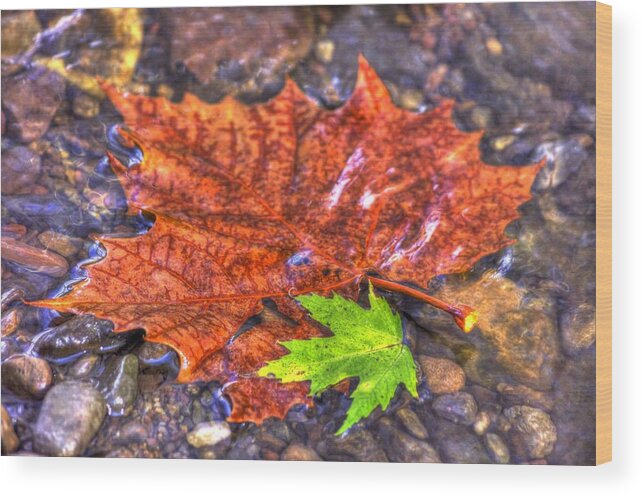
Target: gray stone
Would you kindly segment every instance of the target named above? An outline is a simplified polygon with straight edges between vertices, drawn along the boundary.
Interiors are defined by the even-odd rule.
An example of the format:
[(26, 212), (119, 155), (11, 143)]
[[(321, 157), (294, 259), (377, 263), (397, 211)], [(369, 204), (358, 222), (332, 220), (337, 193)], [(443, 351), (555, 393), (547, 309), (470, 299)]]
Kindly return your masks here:
[(549, 415), (545, 412), (539, 409), (522, 405), (520, 406), (514, 406), (504, 410), (504, 414), (511, 424), (511, 429), (509, 433), (510, 443), (515, 452), (516, 456), (521, 460), (537, 459), (542, 458), (548, 455), (553, 451), (557, 436), (556, 428)]
[(71, 378), (78, 379), (84, 378), (89, 376), (92, 372), (96, 366), (99, 360), (99, 356), (93, 354), (89, 354), (82, 357), (75, 362), (70, 368), (68, 373)]
[(19, 141), (25, 143), (31, 142), (41, 137), (47, 130), (55, 113), (60, 105), (64, 97), (65, 85), (64, 79), (56, 73), (35, 65), (32, 69), (18, 74), (3, 81), (2, 90), (2, 104), (7, 116), (7, 133)]
[(10, 390), (19, 396), (38, 399), (43, 398), (50, 387), (53, 379), (53, 374), (49, 365), (45, 360), (22, 354), (9, 357), (2, 365), (2, 386)]
[(458, 392), (453, 394), (447, 394), (439, 396), (433, 401), (432, 406), (435, 412), (443, 418), (458, 424), (470, 425), (474, 423), (477, 411), (477, 406), (475, 400), (471, 394), (464, 392)]
[(34, 430), (33, 448), (39, 453), (52, 456), (77, 456), (83, 453), (100, 427), (106, 414), (106, 407), (102, 395), (90, 385), (76, 381), (66, 381), (51, 388), (44, 399)]
[(109, 414), (112, 416), (120, 416), (130, 414), (138, 394), (138, 360), (136, 356), (130, 353), (129, 355), (112, 357), (107, 361), (104, 371), (98, 381), (98, 388), (103, 395), (107, 404)]
[(317, 450), (325, 459), (334, 460), (349, 460), (368, 462), (387, 462), (388, 460), (385, 453), (370, 432), (363, 428), (358, 428), (341, 436), (330, 435), (327, 439), (318, 445)]
[(396, 416), (400, 421), (404, 428), (414, 437), (424, 440), (428, 438), (428, 432), (415, 412), (408, 408), (403, 408), (396, 411)]
[(495, 462), (501, 464), (508, 464), (510, 460), (510, 454), (507, 446), (500, 436), (494, 433), (488, 433), (483, 436), (484, 443), (490, 455)]
[(30, 193), (33, 186), (41, 171), (41, 158), (37, 153), (26, 147), (22, 146), (18, 146), (4, 150), (3, 148), (1, 160), (2, 164), (1, 171), (1, 182), (3, 194), (11, 194)]
[(252, 433), (245, 433), (235, 440), (234, 444), (227, 453), (226, 458), (233, 460), (255, 460), (260, 459), (261, 448), (255, 441), (255, 439)]
[(263, 448), (268, 449), (274, 452), (279, 453), (287, 446), (291, 439), (291, 435), (290, 430), (285, 422), (277, 420), (266, 420), (261, 426), (256, 436), (256, 440)]
[(524, 385), (516, 384), (499, 383), (496, 390), (500, 393), (502, 403), (506, 408), (515, 405), (526, 405), (538, 408), (548, 412), (553, 408), (554, 401), (551, 393), (532, 389)]
[(444, 420), (436, 419), (435, 428), (432, 433), (443, 461), (450, 463), (465, 464), (484, 464), (493, 462), (482, 444), (479, 438), (469, 431), (466, 427)]
[(548, 463), (564, 465), (594, 465), (596, 460), (596, 389), (595, 385), (596, 373), (595, 354), (590, 350), (572, 361), (568, 361), (564, 368), (560, 372), (556, 386), (554, 407), (551, 413), (552, 419), (556, 426), (556, 433), (557, 437), (553, 452), (547, 457)]
[(388, 458), (392, 462), (415, 463), (439, 463), (441, 460), (435, 448), (425, 441), (419, 440), (407, 434), (401, 430), (395, 427), (394, 423), (389, 418), (382, 418), (378, 423), (380, 439), (384, 441), (384, 449)]
[(148, 436), (148, 429), (139, 421), (135, 420), (127, 423), (120, 428), (119, 429), (115, 437), (115, 443), (126, 445), (145, 442)]

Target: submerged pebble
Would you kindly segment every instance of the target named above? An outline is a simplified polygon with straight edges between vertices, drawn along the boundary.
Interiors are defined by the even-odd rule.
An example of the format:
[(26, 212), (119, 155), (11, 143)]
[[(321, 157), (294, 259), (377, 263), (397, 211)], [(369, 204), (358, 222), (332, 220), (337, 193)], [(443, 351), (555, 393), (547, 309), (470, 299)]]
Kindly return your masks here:
[(436, 449), (428, 443), (405, 433), (399, 429), (395, 427), (394, 423), (388, 418), (383, 418), (378, 422), (379, 432), (379, 438), (384, 441), (383, 447), (389, 460), (393, 462), (410, 462), (437, 463), (442, 462)]
[(575, 355), (591, 347), (596, 342), (596, 330), (595, 311), (593, 306), (589, 304), (580, 304), (564, 313), (561, 318), (560, 323), (563, 348), (570, 355)]
[(303, 444), (297, 442), (293, 442), (281, 453), (281, 460), (288, 461), (321, 461), (322, 459), (316, 451), (309, 447)]
[(510, 437), (510, 442), (517, 455), (521, 460), (525, 460), (542, 458), (550, 454), (553, 450), (557, 437), (556, 428), (548, 414), (539, 409), (523, 405), (518, 406), (514, 406), (504, 410), (503, 413), (511, 424)]
[(114, 351), (126, 344), (128, 339), (126, 335), (112, 333), (113, 325), (110, 321), (98, 319), (90, 315), (83, 315), (74, 317), (60, 325), (49, 329), (36, 337), (33, 343), (34, 351), (39, 355), (50, 360), (67, 360), (85, 352), (104, 353)]
[(21, 318), (21, 311), (16, 308), (12, 308), (2, 313), (1, 324), (1, 336), (6, 337), (13, 334), (19, 326)]
[(324, 441), (317, 447), (317, 451), (326, 459), (335, 460), (354, 460), (366, 462), (387, 462), (388, 460), (384, 451), (370, 432), (362, 428), (358, 428), (340, 437), (332, 436)]
[(164, 344), (145, 341), (136, 353), (142, 365), (152, 367), (178, 364), (178, 356), (172, 348)]
[(3, 149), (2, 154), (1, 182), (3, 195), (11, 194), (30, 193), (36, 180), (41, 172), (41, 159), (38, 153), (25, 146), (19, 146), (9, 149)]
[(420, 356), (419, 362), (426, 377), (428, 386), (431, 392), (437, 395), (457, 392), (464, 387), (466, 379), (463, 369), (456, 363), (448, 359), (425, 356)]
[(478, 437), (461, 426), (446, 420), (437, 419), (434, 426), (433, 434), (438, 448), (443, 458), (444, 462), (462, 464), (476, 464), (491, 463), (492, 461), (488, 454), (479, 437)]
[(211, 421), (207, 422), (199, 423), (191, 432), (187, 434), (187, 442), (192, 446), (198, 449), (205, 447), (213, 447), (221, 444), (225, 444), (229, 443), (232, 433), (229, 424), (224, 421)]
[(500, 436), (494, 433), (487, 433), (483, 438), (486, 447), (495, 463), (502, 464), (507, 464), (510, 460), (510, 456), (509, 449)]
[(20, 142), (29, 143), (41, 137), (47, 130), (55, 113), (60, 105), (64, 97), (65, 83), (62, 77), (55, 73), (34, 65), (31, 69), (4, 80), (2, 87), (2, 105), (7, 117), (7, 133)]
[(20, 441), (14, 430), (11, 417), (2, 404), (1, 409), (1, 446), (3, 454), (10, 454), (16, 451), (20, 445)]
[(457, 392), (459, 393), (441, 395), (434, 400), (432, 406), (435, 412), (443, 418), (458, 424), (470, 425), (474, 423), (477, 411), (477, 405), (472, 395), (465, 392)]
[(23, 397), (39, 399), (43, 398), (50, 387), (53, 379), (53, 374), (49, 365), (45, 360), (22, 354), (9, 357), (2, 365), (2, 386)]
[(78, 456), (82, 454), (100, 427), (106, 414), (106, 406), (102, 395), (90, 385), (76, 381), (66, 381), (51, 387), (44, 400), (34, 430), (34, 449), (39, 453), (52, 456)]
[(424, 440), (428, 438), (428, 432), (415, 412), (414, 412), (409, 408), (403, 408), (396, 411), (396, 416), (400, 421), (403, 427), (413, 436), (419, 439)]
[(99, 360), (99, 356), (93, 354), (89, 354), (82, 357), (75, 362), (69, 369), (68, 373), (71, 378), (78, 379), (84, 378), (89, 376), (92, 372), (96, 366)]
[(44, 274), (49, 276), (58, 277), (68, 274), (69, 266), (66, 259), (55, 253), (47, 250), (37, 248), (20, 241), (7, 237), (2, 237), (1, 243), (2, 249), (2, 259), (15, 263), (23, 267), (27, 270)]
[(523, 385), (517, 384), (498, 383), (497, 390), (501, 396), (501, 400), (504, 406), (509, 407), (518, 404), (523, 404), (541, 409), (545, 411), (552, 411), (554, 400), (551, 393), (535, 390)]
[(132, 354), (122, 356), (110, 357), (106, 363), (104, 371), (98, 381), (98, 389), (103, 395), (107, 405), (108, 411), (111, 416), (122, 416), (130, 413), (136, 400), (138, 393), (138, 360), (136, 356)]
[(48, 230), (39, 234), (38, 239), (39, 242), (48, 249), (52, 250), (65, 257), (70, 257), (76, 254), (82, 244), (82, 240), (75, 238), (53, 231)]

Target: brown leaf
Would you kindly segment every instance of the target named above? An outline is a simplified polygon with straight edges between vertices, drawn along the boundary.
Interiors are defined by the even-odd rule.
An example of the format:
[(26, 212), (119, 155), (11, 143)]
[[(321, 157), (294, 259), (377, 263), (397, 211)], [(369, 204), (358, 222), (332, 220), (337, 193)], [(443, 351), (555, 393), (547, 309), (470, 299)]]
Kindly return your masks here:
[[(522, 167), (488, 166), (481, 163), (478, 145), (481, 133), (462, 133), (450, 119), (452, 101), (429, 113), (417, 114), (395, 108), (382, 81), (362, 57), (353, 96), (342, 108), (332, 111), (321, 110), (288, 79), (282, 93), (265, 104), (246, 106), (229, 97), (211, 106), (188, 94), (178, 105), (164, 99), (121, 95), (113, 87), (105, 90), (123, 116), (128, 130), (121, 135), (142, 149), (144, 160), (128, 168), (111, 158), (134, 213), (143, 209), (157, 217), (149, 233), (132, 238), (99, 238), (108, 252), (104, 259), (87, 267), (89, 277), (60, 299), (36, 302), (41, 306), (78, 313), (89, 313), (115, 321), (116, 331), (145, 328), (147, 340), (171, 345), (181, 355), (180, 381), (217, 380), (224, 383), (234, 406), (231, 421), (260, 421), (270, 416), (284, 416), (290, 406), (307, 400), (305, 386), (254, 377), (259, 366), (285, 352), (276, 342), (319, 335), (320, 331), (297, 306), (292, 295), (336, 291), (356, 297), (357, 281), (366, 276), (379, 287), (413, 293), (402, 281), (423, 287), (436, 275), (468, 270), (476, 260), (511, 243), (503, 229), (518, 216), (516, 208), (529, 198), (529, 190), (540, 165)], [(243, 326), (254, 315), (254, 327)], [(275, 303), (266, 312), (266, 298)]]

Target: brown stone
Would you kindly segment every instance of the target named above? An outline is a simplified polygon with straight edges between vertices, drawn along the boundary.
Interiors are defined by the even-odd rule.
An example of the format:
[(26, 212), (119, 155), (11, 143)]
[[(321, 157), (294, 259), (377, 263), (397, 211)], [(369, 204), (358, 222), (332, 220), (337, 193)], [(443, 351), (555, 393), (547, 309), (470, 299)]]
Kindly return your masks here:
[(426, 377), (429, 388), (432, 393), (437, 395), (456, 392), (464, 387), (466, 379), (463, 369), (456, 363), (448, 359), (425, 356), (420, 356), (419, 362)]
[(39, 399), (44, 397), (52, 383), (53, 377), (52, 371), (48, 363), (42, 359), (22, 354), (13, 356), (6, 360), (2, 365), (2, 386), (21, 396)]
[(69, 268), (67, 261), (61, 256), (53, 252), (46, 250), (37, 248), (22, 242), (4, 236), (1, 241), (2, 253), (2, 259), (19, 264), (33, 271), (56, 277), (64, 276), (68, 272)]
[(14, 430), (11, 418), (4, 406), (1, 406), (1, 439), (2, 453), (7, 454), (13, 453), (18, 449), (20, 442)]
[(321, 457), (312, 449), (300, 443), (294, 442), (289, 445), (283, 452), (280, 458), (285, 461), (322, 461)]

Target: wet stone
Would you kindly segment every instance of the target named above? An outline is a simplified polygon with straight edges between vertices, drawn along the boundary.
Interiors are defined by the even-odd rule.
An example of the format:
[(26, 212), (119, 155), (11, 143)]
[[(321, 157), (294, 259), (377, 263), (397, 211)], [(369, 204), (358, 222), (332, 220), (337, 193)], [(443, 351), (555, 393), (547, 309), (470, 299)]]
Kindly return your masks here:
[(311, 448), (307, 447), (307, 446), (297, 442), (293, 442), (281, 453), (281, 460), (288, 461), (321, 461), (322, 459), (316, 451)]
[(62, 277), (68, 273), (69, 267), (65, 258), (51, 251), (41, 249), (9, 237), (4, 237), (1, 239), (2, 253), (2, 258), (6, 261), (14, 263), (22, 267), (28, 272), (40, 273), (44, 275), (55, 277)]
[(442, 462), (435, 448), (428, 443), (413, 437), (396, 428), (393, 422), (387, 418), (382, 418), (378, 424), (379, 430), (379, 438), (385, 442), (383, 446), (389, 460), (393, 462), (415, 463), (437, 463)]
[(555, 403), (551, 413), (552, 419), (556, 427), (556, 441), (553, 452), (546, 458), (551, 464), (574, 465), (594, 464), (596, 459), (596, 441), (595, 437), (596, 411), (596, 392), (595, 388), (596, 368), (596, 357), (593, 351), (588, 351), (573, 361), (569, 361), (560, 372), (555, 391)]
[(367, 462), (387, 462), (386, 454), (378, 444), (372, 434), (368, 431), (364, 429), (358, 429), (339, 437), (332, 435), (320, 443), (316, 450), (326, 459), (339, 461), (346, 460), (351, 460)]
[(256, 441), (264, 448), (270, 449), (275, 452), (280, 452), (287, 446), (291, 439), (291, 435), (290, 430), (285, 422), (276, 420), (267, 420), (262, 425), (256, 436)]
[(34, 11), (17, 11), (13, 12), (4, 10), (2, 17), (2, 58), (16, 56), (30, 48), (34, 42), (34, 38), (39, 32), (41, 28), (37, 15)]
[(38, 240), (45, 248), (50, 249), (59, 254), (65, 257), (71, 257), (77, 253), (82, 244), (82, 240), (65, 235), (54, 231), (46, 231), (38, 235)]
[(426, 377), (428, 386), (431, 392), (436, 395), (456, 392), (464, 387), (466, 379), (463, 369), (456, 362), (447, 359), (425, 356), (420, 356), (419, 362)]
[(2, 154), (1, 182), (3, 195), (10, 195), (24, 193), (30, 193), (35, 183), (41, 172), (41, 159), (39, 155), (31, 149), (24, 146), (19, 146), (8, 149), (3, 149)]
[(49, 390), (42, 405), (34, 430), (33, 448), (39, 453), (52, 456), (77, 456), (83, 453), (100, 427), (106, 414), (106, 407), (102, 395), (90, 385), (76, 381), (67, 381), (56, 385)]
[(191, 432), (187, 434), (187, 442), (193, 447), (199, 449), (205, 447), (212, 447), (220, 445), (229, 445), (232, 433), (229, 424), (224, 421), (211, 421), (209, 422), (199, 423)]
[(424, 440), (428, 438), (428, 432), (415, 412), (408, 408), (403, 408), (396, 411), (396, 416), (400, 421), (403, 427), (413, 436), (419, 439)]
[(260, 459), (260, 455), (261, 447), (255, 442), (254, 437), (251, 433), (245, 433), (239, 437), (229, 451), (226, 456), (227, 459), (236, 460), (256, 460)]
[(510, 444), (516, 455), (521, 460), (525, 460), (542, 458), (550, 454), (553, 450), (557, 437), (556, 428), (548, 414), (541, 410), (527, 406), (522, 405), (520, 406), (514, 406), (504, 410), (504, 414), (511, 424), (511, 429), (509, 433), (510, 439)]
[(83, 315), (74, 317), (62, 324), (47, 330), (34, 339), (34, 351), (44, 358), (55, 361), (62, 361), (71, 359), (82, 353), (90, 352), (99, 353), (106, 353), (114, 351), (126, 344), (128, 339), (126, 335), (112, 333), (113, 324), (105, 320), (101, 320), (89, 315)]
[(89, 354), (82, 357), (75, 362), (69, 369), (68, 374), (71, 378), (75, 379), (79, 379), (87, 377), (92, 373), (99, 361), (99, 356), (93, 354)]
[(100, 104), (98, 100), (84, 93), (81, 93), (74, 98), (72, 105), (74, 115), (83, 119), (90, 119), (97, 116), (100, 110)]
[(144, 342), (138, 350), (137, 355), (142, 365), (150, 367), (157, 367), (167, 365), (178, 364), (178, 357), (175, 351), (170, 347), (164, 344), (149, 342)]
[(469, 432), (467, 428), (453, 423), (449, 421), (437, 419), (435, 425), (435, 430), (432, 431), (438, 448), (444, 462), (462, 464), (478, 464), (491, 463), (492, 461), (483, 445), (477, 436)]
[(7, 121), (7, 133), (20, 142), (29, 143), (41, 137), (48, 129), (51, 121), (64, 96), (65, 83), (62, 77), (41, 67), (33, 67), (33, 68), (18, 74), (3, 81), (2, 90), (2, 105), (6, 113)]
[(518, 404), (522, 404), (541, 409), (549, 412), (553, 408), (554, 400), (550, 393), (535, 390), (521, 384), (512, 385), (504, 383), (498, 383), (497, 390), (501, 396), (501, 402), (506, 408)]
[(560, 325), (563, 348), (567, 354), (572, 356), (576, 355), (592, 346), (596, 340), (595, 314), (594, 307), (588, 304), (580, 304), (580, 305), (567, 311), (561, 316)]
[(320, 62), (327, 64), (332, 61), (335, 49), (335, 43), (331, 40), (325, 39), (317, 42), (315, 46), (315, 55)]
[(486, 411), (479, 411), (476, 416), (473, 425), (473, 429), (476, 434), (480, 436), (484, 434), (487, 431), (491, 424), (491, 415)]
[(106, 363), (105, 368), (98, 381), (98, 389), (103, 395), (107, 404), (108, 411), (111, 416), (122, 416), (130, 413), (138, 394), (138, 360), (136, 356), (132, 354), (110, 358)]
[(464, 392), (459, 392), (454, 394), (447, 394), (437, 397), (433, 402), (432, 406), (435, 412), (443, 418), (458, 424), (469, 425), (474, 423), (477, 410), (477, 406), (475, 400), (471, 394)]
[(510, 456), (509, 449), (500, 436), (494, 433), (487, 433), (483, 439), (486, 447), (490, 455), (494, 461), (499, 464), (507, 464), (510, 460)]
[(21, 354), (8, 358), (2, 365), (2, 386), (16, 394), (23, 397), (39, 399), (43, 398), (50, 387), (53, 379), (53, 374), (49, 365), (45, 360), (26, 355)]
[(19, 325), (21, 320), (21, 312), (18, 308), (13, 308), (6, 311), (7, 312), (3, 311), (1, 321), (1, 336), (6, 337), (11, 335), (15, 332)]
[(144, 443), (148, 435), (147, 429), (140, 421), (131, 421), (120, 428), (117, 433), (115, 439), (115, 443), (126, 445), (140, 443)]
[(20, 444), (20, 441), (14, 430), (11, 417), (3, 405), (1, 408), (1, 446), (3, 454), (10, 454), (15, 452), (18, 448)]

